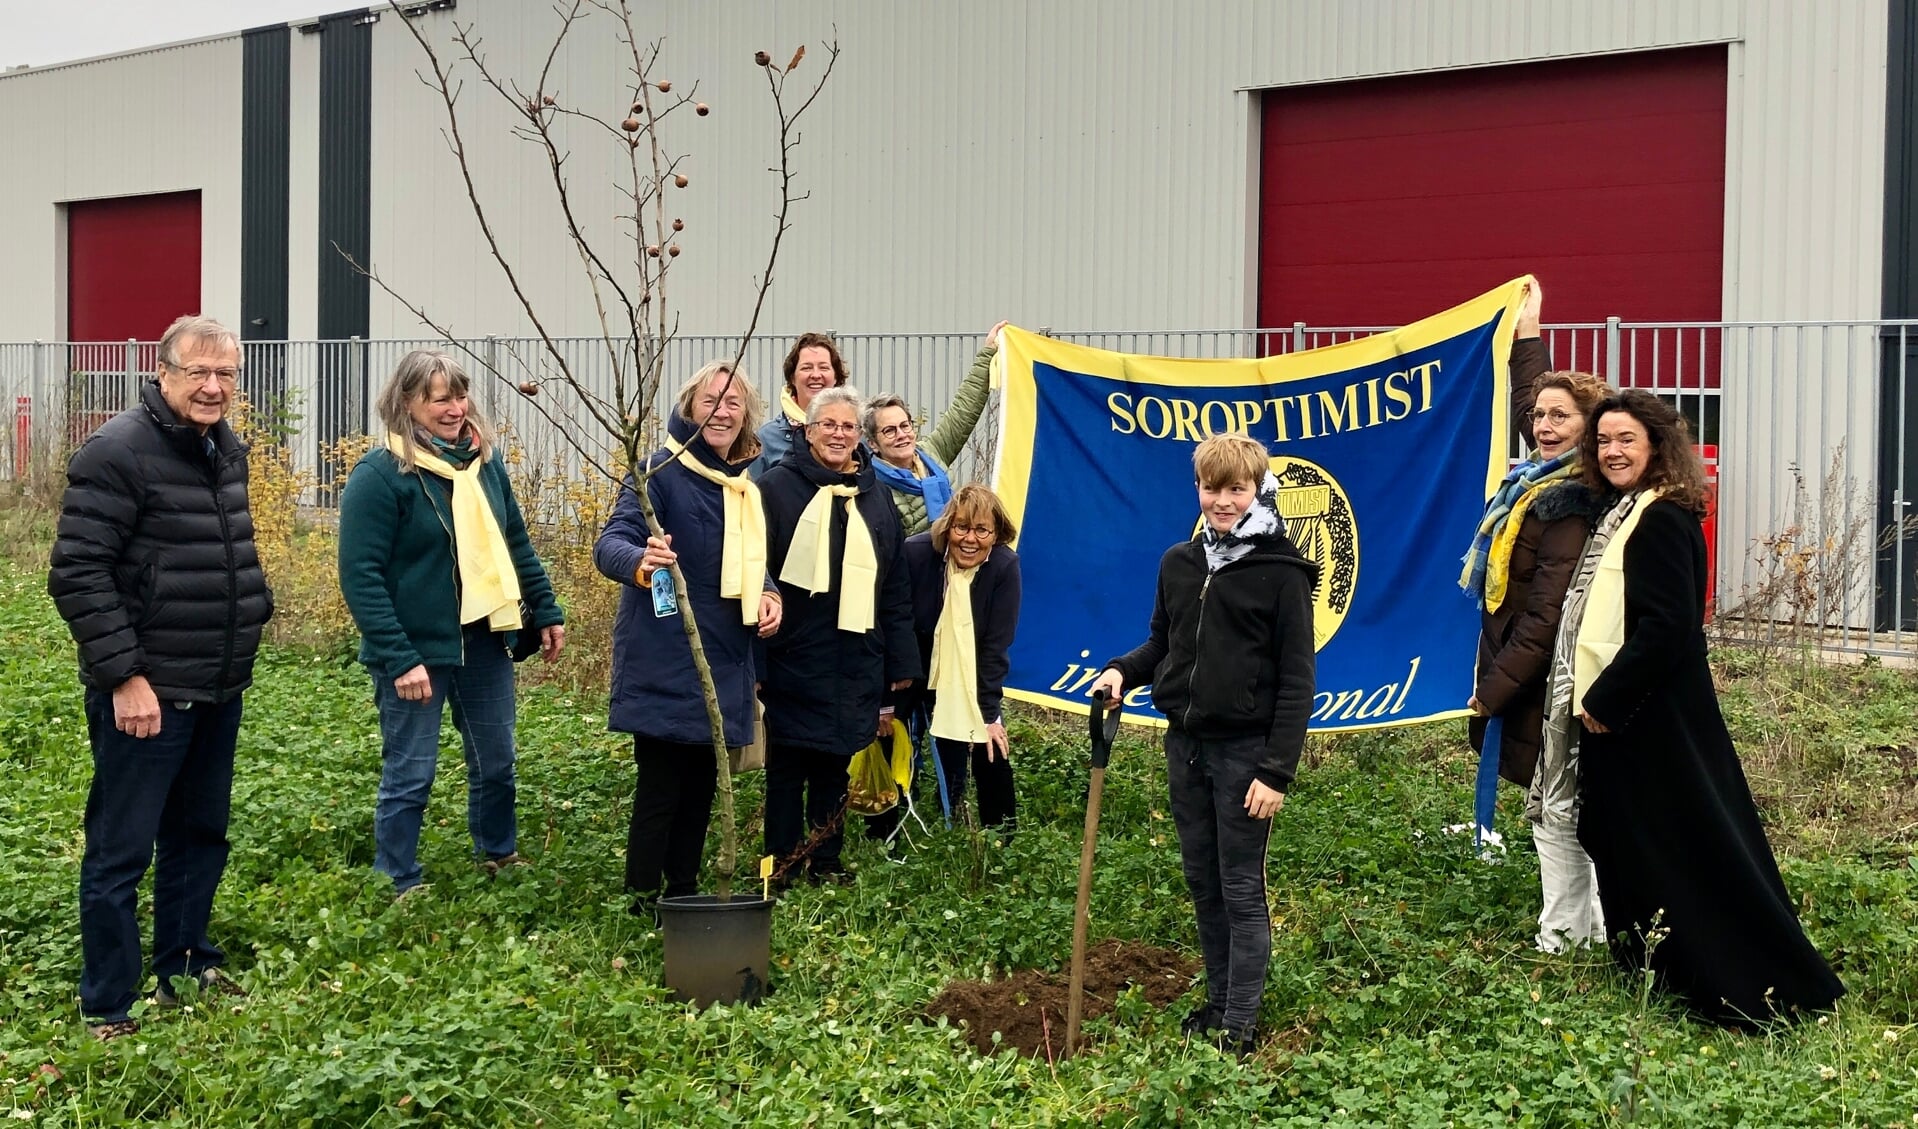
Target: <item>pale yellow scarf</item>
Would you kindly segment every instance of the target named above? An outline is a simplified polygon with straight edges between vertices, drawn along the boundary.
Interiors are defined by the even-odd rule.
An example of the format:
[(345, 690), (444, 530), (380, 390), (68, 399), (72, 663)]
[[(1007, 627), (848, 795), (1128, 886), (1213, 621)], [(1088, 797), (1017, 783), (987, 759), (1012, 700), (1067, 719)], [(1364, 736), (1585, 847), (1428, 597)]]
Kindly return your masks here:
[(979, 566), (964, 570), (948, 561), (944, 602), (934, 633), (929, 686), (936, 696), (930, 726), (932, 736), (970, 743), (985, 743), (988, 739), (987, 725), (978, 703), (976, 641), (970, 590)]
[[(461, 469), (414, 443), (413, 458), (417, 468), (450, 480), (453, 531), (461, 590), (460, 623), (464, 625), (486, 618), (492, 631), (516, 630), (523, 625), (519, 613), (520, 588), (515, 566), (495, 513), (479, 480), (484, 460), (478, 457)], [(388, 434), (386, 446), (403, 459), (407, 444), (401, 436)]]
[(878, 581), (878, 564), (869, 529), (857, 506), (857, 486), (821, 486), (800, 516), (779, 579), (816, 595), (831, 591), (830, 531), (832, 498), (844, 497), (847, 516), (845, 543), (841, 565), (841, 587), (837, 625), (840, 630), (862, 634), (874, 626), (875, 593)]
[(801, 408), (793, 397), (791, 390), (782, 390), (780, 399), (782, 412), (792, 424), (803, 426), (807, 421), (805, 409)]
[(763, 592), (767, 567), (767, 533), (759, 493), (755, 484), (747, 474), (727, 475), (700, 462), (690, 451), (669, 438), (667, 446), (676, 453), (676, 461), (686, 470), (722, 487), (724, 531), (720, 570), (720, 596), (740, 600), (742, 622), (752, 624), (759, 620), (759, 594)]
[(1625, 641), (1625, 591), (1624, 560), (1627, 545), (1645, 511), (1661, 496), (1663, 490), (1654, 488), (1639, 493), (1631, 511), (1622, 521), (1604, 548), (1588, 587), (1583, 614), (1575, 642), (1573, 710), (1582, 712), (1585, 693), (1611, 663)]

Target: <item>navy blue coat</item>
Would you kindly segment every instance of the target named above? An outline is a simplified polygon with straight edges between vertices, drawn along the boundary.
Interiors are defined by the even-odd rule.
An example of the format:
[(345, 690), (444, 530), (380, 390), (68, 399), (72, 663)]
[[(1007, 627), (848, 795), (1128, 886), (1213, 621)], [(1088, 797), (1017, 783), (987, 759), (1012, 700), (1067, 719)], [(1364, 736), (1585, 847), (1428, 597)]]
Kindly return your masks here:
[[(1009, 670), (1009, 649), (1014, 641), (1022, 598), (1021, 569), (1016, 551), (997, 543), (979, 567), (970, 589), (974, 627), (976, 674), (981, 715), (988, 723), (1001, 719), (1003, 685)], [(934, 633), (945, 603), (945, 558), (934, 548), (930, 531), (907, 538), (905, 545), (907, 570), (912, 582), (914, 625), (925, 670), (930, 677)]]
[(768, 743), (849, 756), (872, 742), (883, 696), (889, 683), (920, 678), (922, 669), (913, 627), (910, 584), (905, 567), (901, 529), (887, 489), (878, 483), (865, 450), (859, 450), (853, 473), (839, 474), (819, 465), (808, 446), (800, 445), (758, 480), (768, 524), (769, 574), (778, 577), (800, 516), (822, 485), (858, 485), (856, 505), (870, 531), (880, 574), (874, 609), (875, 628), (857, 635), (837, 629), (846, 518), (842, 500), (832, 507), (831, 542), (832, 588), (819, 596), (782, 582), (783, 616), (780, 630), (765, 642), (768, 664), (761, 697), (765, 706)]
[[(655, 617), (651, 591), (638, 586), (635, 577), (649, 534), (629, 477), (594, 549), (594, 564), (604, 575), (625, 585), (614, 626), (609, 728), (667, 742), (710, 745), (710, 725), (681, 616)], [(661, 467), (648, 478), (647, 491), (661, 526), (669, 533), (686, 586), (678, 598), (693, 607), (721, 706), (728, 746), (750, 744), (755, 730), (754, 686), (758, 678), (754, 655), (757, 626), (743, 622), (739, 601), (719, 596), (719, 575), (724, 533), (724, 488), (685, 469), (663, 450), (651, 456), (651, 465)], [(729, 475), (745, 474), (747, 463), (728, 465), (699, 437), (675, 413), (670, 429), (703, 464)]]

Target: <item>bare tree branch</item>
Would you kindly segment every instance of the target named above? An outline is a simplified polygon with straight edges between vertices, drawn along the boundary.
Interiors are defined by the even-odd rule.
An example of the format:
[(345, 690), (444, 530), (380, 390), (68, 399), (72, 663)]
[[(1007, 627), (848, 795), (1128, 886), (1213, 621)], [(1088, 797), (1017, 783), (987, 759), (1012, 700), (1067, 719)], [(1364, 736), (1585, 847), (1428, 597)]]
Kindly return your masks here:
[[(431, 75), (415, 73), (438, 97), (446, 119), (441, 133), (459, 169), (466, 197), (493, 261), (536, 332), (544, 358), (571, 400), (557, 408), (536, 395), (549, 380), (515, 381), (492, 357), (476, 351), (364, 264), (339, 251), (362, 275), (496, 379), (523, 395), (585, 465), (631, 492), (653, 536), (665, 536), (645, 486), (658, 467), (641, 453), (658, 425), (656, 413), (669, 348), (678, 332), (668, 299), (668, 281), (676, 260), (682, 219), (667, 216), (666, 191), (690, 186), (679, 156), (666, 151), (661, 126), (689, 105), (698, 118), (709, 114), (692, 82), (674, 94), (671, 81), (653, 77), (664, 45), (658, 40), (642, 46), (630, 0), (562, 0), (552, 8), (560, 22), (530, 91), (489, 68), (473, 26), (452, 25), (460, 57), (447, 64), (414, 20), (400, 19), (426, 58)], [(590, 287), (614, 386), (610, 399), (591, 388), (542, 321), (513, 264), (505, 255), (476, 185), (472, 156), (462, 133), (458, 104), (463, 85), (452, 72), (463, 61), (510, 107), (516, 120), (508, 132), (540, 149), (565, 231)], [(564, 43), (589, 16), (588, 8), (614, 21), (614, 38), (628, 52), (632, 96), (624, 119), (609, 121), (578, 106), (563, 105), (552, 81)], [(555, 131), (560, 122), (575, 123), (623, 147), (627, 160), (619, 190), (633, 210), (612, 218), (631, 243), (631, 272), (625, 270), (625, 255), (602, 254), (576, 209), (567, 172), (571, 151)], [(788, 108), (786, 82), (806, 53), (802, 45), (785, 68), (763, 64), (779, 124), (778, 205), (770, 248), (728, 379), (734, 380), (759, 324), (794, 204), (808, 197), (795, 191), (792, 156), (800, 141), (798, 124), (823, 91), (840, 53), (835, 39), (823, 71), (796, 108)], [(737, 861), (736, 827), (723, 717), (692, 605), (682, 600), (680, 610), (706, 707), (717, 764), (723, 847), (716, 866), (720, 896), (729, 898)], [(628, 473), (622, 474), (586, 442), (570, 406), (574, 400), (616, 450)], [(534, 371), (534, 365), (509, 343), (508, 352), (518, 370)], [(670, 572), (684, 588), (676, 562)]]

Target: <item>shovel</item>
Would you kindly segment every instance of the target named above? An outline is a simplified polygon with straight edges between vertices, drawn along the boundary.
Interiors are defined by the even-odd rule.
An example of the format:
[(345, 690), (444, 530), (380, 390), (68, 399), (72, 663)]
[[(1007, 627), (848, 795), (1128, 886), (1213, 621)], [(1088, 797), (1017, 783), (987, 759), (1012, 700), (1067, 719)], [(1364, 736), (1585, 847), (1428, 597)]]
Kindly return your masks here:
[(1094, 856), (1106, 768), (1121, 719), (1120, 702), (1110, 700), (1102, 689), (1094, 696), (1089, 715), (1089, 729), (1091, 745), (1091, 776), (1084, 827), (1074, 922), (1072, 958), (1069, 987), (1065, 1056), (1070, 1057), (1076, 1052), (1082, 1011), (1087, 933)]

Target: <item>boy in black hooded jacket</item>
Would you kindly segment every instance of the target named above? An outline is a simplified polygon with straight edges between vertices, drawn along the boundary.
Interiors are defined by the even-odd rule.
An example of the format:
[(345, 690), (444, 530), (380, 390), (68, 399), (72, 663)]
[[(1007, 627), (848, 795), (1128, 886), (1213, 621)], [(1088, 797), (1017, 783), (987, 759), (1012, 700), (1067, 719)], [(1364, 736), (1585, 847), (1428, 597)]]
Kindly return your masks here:
[(1204, 958), (1208, 1003), (1185, 1021), (1187, 1034), (1217, 1033), (1220, 1047), (1243, 1056), (1252, 1051), (1271, 946), (1265, 891), (1265, 858), (1272, 817), (1280, 810), (1301, 753), (1315, 686), (1313, 595), (1319, 571), (1289, 541), (1276, 506), (1277, 487), (1264, 446), (1241, 432), (1210, 436), (1194, 452), (1195, 477), (1205, 525), (1198, 537), (1169, 548), (1162, 558), (1148, 641), (1112, 661), (1092, 686), (1116, 701), (1126, 688), (1152, 684), (1152, 703), (1169, 721), (1165, 744), (1171, 807)]

